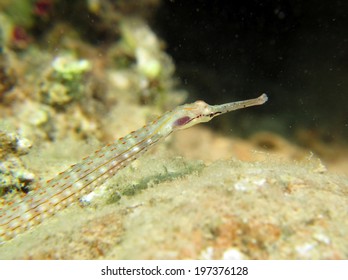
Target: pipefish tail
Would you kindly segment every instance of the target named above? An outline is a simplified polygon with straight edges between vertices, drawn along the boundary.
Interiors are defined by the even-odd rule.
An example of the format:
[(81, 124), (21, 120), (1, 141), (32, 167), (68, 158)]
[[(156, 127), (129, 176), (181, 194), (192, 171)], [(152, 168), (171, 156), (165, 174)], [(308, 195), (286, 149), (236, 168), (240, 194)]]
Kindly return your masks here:
[(73, 165), (50, 180), (47, 181), (42, 187), (30, 192), (19, 202), (4, 206), (0, 211), (0, 244), (6, 241), (14, 238), (21, 233), (27, 231), (59, 211), (67, 207), (102, 184), (108, 179), (114, 176), (118, 171), (131, 163), (161, 140), (165, 138), (173, 132), (177, 130), (184, 129), (203, 122), (207, 122), (216, 116), (232, 111), (248, 107), (264, 104), (268, 99), (266, 94), (262, 94), (258, 98), (212, 106), (202, 101), (197, 101), (193, 103), (180, 106), (173, 110), (166, 113), (158, 119), (96, 151), (78, 163)]

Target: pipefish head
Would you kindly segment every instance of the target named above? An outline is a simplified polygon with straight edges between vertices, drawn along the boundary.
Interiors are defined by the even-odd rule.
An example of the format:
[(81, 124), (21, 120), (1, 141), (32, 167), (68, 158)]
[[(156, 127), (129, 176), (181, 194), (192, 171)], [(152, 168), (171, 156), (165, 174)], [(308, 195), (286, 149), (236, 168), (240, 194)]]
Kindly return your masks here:
[(205, 122), (209, 121), (216, 116), (232, 111), (248, 107), (264, 104), (268, 99), (267, 94), (263, 94), (257, 98), (247, 100), (228, 103), (220, 105), (210, 105), (200, 100), (193, 103), (184, 105), (177, 108), (173, 113), (172, 129), (185, 129), (199, 123)]

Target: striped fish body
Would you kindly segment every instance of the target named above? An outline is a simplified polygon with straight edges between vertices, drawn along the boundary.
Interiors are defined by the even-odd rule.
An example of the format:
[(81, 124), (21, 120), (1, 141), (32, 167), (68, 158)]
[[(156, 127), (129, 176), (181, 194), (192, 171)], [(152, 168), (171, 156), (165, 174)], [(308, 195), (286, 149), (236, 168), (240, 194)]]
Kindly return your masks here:
[(78, 200), (84, 195), (89, 193), (102, 184), (109, 178), (113, 177), (119, 170), (127, 166), (165, 136), (163, 128), (159, 134), (157, 131), (161, 124), (160, 119), (151, 124), (129, 134), (104, 147), (85, 158), (80, 162), (72, 166), (52, 179), (47, 181), (41, 188), (30, 192), (19, 202), (0, 210), (0, 244), (4, 241), (8, 240), (40, 223), (44, 220)]
[(84, 195), (89, 193), (102, 184), (109, 178), (113, 177), (120, 169), (124, 168), (158, 142), (166, 137), (174, 131), (178, 129), (183, 129), (199, 123), (208, 121), (215, 116), (234, 110), (251, 106), (262, 104), (268, 100), (265, 94), (258, 98), (220, 105), (212, 106), (200, 101), (190, 104), (179, 106), (174, 110), (168, 112), (153, 122), (104, 147), (85, 158), (80, 162), (71, 166), (66, 170), (47, 182), (41, 187), (28, 193), (22, 200), (11, 205), (7, 205), (0, 210), (0, 244), (15, 237), (19, 234), (30, 229), (69, 205), (78, 200)]

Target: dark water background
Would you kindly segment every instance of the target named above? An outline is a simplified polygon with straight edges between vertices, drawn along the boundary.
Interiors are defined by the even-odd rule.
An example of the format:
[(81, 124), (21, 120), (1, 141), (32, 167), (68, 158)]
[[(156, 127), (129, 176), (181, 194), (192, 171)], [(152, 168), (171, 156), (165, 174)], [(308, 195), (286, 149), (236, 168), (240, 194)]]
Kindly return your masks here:
[[(334, 141), (338, 138), (345, 140), (348, 134), (348, 1), (305, 1), (295, 0), (263, 1), (164, 1), (153, 24), (158, 33), (167, 43), (168, 51), (174, 58), (177, 68), (177, 73), (183, 84), (191, 90), (191, 99), (203, 99), (210, 103), (218, 103), (253, 97), (264, 91), (271, 97), (266, 107), (252, 109), (252, 115), (248, 114), (250, 123), (256, 122), (258, 127), (274, 130), (290, 136), (299, 128), (311, 129), (321, 135), (324, 141)], [(253, 114), (269, 119), (261, 124)], [(238, 118), (244, 118), (245, 112), (236, 112)]]

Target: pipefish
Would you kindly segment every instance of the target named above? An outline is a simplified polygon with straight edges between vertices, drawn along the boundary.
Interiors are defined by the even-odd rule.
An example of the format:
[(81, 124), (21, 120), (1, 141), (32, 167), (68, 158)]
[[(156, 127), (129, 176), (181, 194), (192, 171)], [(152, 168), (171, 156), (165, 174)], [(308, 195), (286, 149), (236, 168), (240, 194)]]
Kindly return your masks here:
[(112, 177), (121, 169), (127, 166), (153, 146), (176, 130), (184, 129), (200, 123), (209, 121), (216, 116), (232, 111), (248, 107), (264, 104), (268, 99), (267, 94), (263, 94), (257, 98), (218, 105), (209, 105), (203, 101), (197, 101), (193, 103), (180, 106), (173, 110), (166, 113), (158, 119), (96, 151), (78, 163), (73, 165), (53, 178), (47, 181), (41, 188), (31, 191), (19, 202), (15, 202), (0, 209), (0, 244), (12, 239), (21, 233), (29, 230), (46, 219), (77, 201), (83, 196), (91, 192), (97, 187), (101, 185), (108, 179)]

